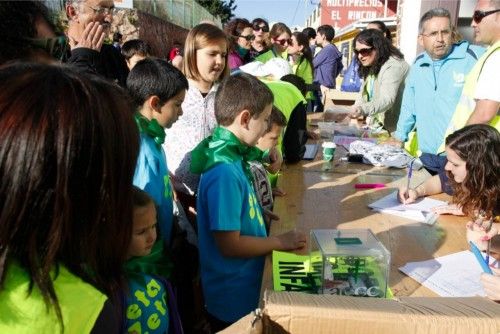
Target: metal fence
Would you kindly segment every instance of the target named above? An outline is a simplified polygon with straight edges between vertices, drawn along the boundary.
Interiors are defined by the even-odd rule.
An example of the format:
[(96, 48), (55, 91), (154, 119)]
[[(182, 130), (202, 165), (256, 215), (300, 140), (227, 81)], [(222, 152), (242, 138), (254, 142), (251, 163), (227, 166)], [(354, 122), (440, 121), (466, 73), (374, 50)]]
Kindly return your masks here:
[(138, 9), (185, 28), (190, 29), (202, 21), (207, 20), (213, 22), (220, 27), (222, 26), (220, 19), (212, 15), (203, 7), (193, 0), (133, 0), (134, 8)]
[[(133, 0), (133, 7), (136, 9), (141, 10), (162, 19), (187, 29), (190, 29), (202, 21), (213, 21), (217, 26), (222, 27), (222, 24), (219, 18), (211, 14), (194, 0)], [(45, 4), (54, 11), (64, 10), (64, 0), (44, 0)]]

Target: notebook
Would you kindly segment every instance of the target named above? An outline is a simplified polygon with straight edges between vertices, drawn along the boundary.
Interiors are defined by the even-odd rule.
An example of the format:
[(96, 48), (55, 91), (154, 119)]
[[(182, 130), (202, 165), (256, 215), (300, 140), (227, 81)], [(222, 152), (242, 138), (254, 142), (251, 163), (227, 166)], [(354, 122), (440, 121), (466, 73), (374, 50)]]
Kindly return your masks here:
[(317, 154), (319, 148), (319, 144), (306, 144), (305, 147), (306, 149), (303, 158), (303, 160), (314, 160)]

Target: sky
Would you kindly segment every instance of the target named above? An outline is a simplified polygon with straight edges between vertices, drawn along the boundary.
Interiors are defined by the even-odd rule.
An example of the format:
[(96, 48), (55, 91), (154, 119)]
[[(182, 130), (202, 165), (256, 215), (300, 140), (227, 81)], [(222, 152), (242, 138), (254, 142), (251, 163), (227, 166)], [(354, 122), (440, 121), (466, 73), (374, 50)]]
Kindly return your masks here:
[(270, 22), (282, 22), (286, 24), (290, 27), (299, 26), (303, 27), (306, 19), (312, 12), (319, 0), (236, 0), (235, 3), (237, 7), (234, 13), (236, 17), (242, 17), (251, 20), (257, 17), (263, 18)]

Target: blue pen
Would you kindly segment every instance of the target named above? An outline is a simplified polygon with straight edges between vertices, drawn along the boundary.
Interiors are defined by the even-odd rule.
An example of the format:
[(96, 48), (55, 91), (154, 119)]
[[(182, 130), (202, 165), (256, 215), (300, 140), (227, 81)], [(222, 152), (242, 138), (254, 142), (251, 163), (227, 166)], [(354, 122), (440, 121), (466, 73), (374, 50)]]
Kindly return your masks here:
[(407, 179), (407, 185), (406, 190), (407, 188), (406, 194), (406, 198), (408, 198), (409, 194), (410, 186), (410, 182), (412, 175), (413, 164), (415, 160), (414, 158), (413, 160), (411, 160), (409, 167)]
[(486, 254), (486, 262), (489, 267), (490, 250), (491, 240), (491, 237), (488, 241), (487, 249)]
[(471, 240), (470, 242), (471, 250), (475, 256), (483, 271), (488, 274), (493, 274), (492, 271), (489, 266), (489, 263), (486, 262), (482, 255), (480, 250), (477, 247)]

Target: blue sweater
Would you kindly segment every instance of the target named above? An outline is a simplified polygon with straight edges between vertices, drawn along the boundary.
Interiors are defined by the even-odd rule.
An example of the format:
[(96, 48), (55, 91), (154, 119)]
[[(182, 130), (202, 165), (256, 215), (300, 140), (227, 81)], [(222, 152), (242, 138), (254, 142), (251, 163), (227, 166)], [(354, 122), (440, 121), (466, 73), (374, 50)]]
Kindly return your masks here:
[(419, 150), (425, 153), (436, 154), (454, 111), (460, 97), (466, 76), (483, 52), (483, 48), (476, 46), (471, 46), (466, 40), (452, 46), (451, 52), (441, 60), (433, 61), (426, 52), (419, 55), (410, 69), (406, 82), (399, 119), (394, 137), (404, 142), (408, 139), (408, 135), (416, 126)]
[(314, 82), (329, 88), (335, 88), (335, 80), (338, 75), (343, 68), (342, 59), (342, 55), (337, 48), (337, 47), (331, 44), (327, 44), (313, 59), (314, 75)]

